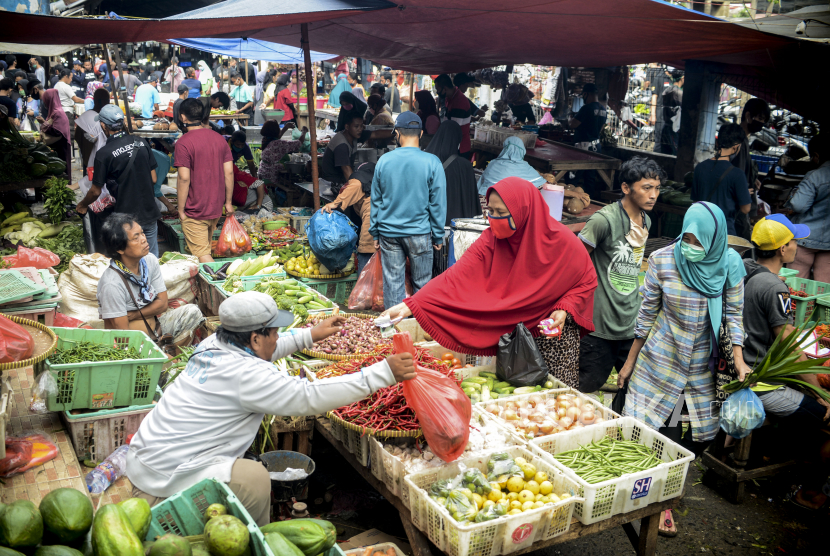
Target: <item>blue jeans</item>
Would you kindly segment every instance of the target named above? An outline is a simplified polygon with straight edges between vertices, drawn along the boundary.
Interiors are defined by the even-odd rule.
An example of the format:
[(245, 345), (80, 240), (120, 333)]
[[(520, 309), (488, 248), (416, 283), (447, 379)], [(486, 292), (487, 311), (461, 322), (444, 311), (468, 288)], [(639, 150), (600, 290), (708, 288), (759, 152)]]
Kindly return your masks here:
[(144, 233), (150, 248), (150, 253), (151, 253), (158, 258), (159, 256), (158, 243), (158, 222), (154, 222), (150, 226), (142, 227)]
[(362, 271), (374, 253), (363, 253), (357, 252), (357, 273), (358, 279)]
[(431, 278), (433, 259), (433, 249), (430, 233), (416, 236), (394, 238), (380, 237), (381, 258), (383, 273), (384, 307), (388, 309), (402, 302), (405, 296), (405, 277), (406, 259), (409, 259), (414, 293), (426, 285)]

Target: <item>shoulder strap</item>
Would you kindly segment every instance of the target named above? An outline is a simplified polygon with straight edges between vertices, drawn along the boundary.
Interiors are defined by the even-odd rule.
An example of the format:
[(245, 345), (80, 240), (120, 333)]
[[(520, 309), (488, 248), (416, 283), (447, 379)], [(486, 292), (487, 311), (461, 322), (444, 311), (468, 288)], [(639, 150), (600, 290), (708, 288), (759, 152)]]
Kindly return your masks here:
[(720, 177), (717, 181), (706, 200), (706, 202), (710, 202), (712, 197), (719, 187), (721, 181), (736, 167), (730, 164), (728, 168)]
[(153, 327), (151, 327), (149, 323), (143, 314), (129, 285), (129, 282), (125, 275), (121, 272), (116, 271), (119, 276), (122, 280), (130, 296), (143, 320), (148, 331), (152, 339), (157, 342), (159, 339)]
[(444, 170), (446, 171), (447, 169), (454, 161), (460, 155), (456, 154), (452, 154), (442, 165)]

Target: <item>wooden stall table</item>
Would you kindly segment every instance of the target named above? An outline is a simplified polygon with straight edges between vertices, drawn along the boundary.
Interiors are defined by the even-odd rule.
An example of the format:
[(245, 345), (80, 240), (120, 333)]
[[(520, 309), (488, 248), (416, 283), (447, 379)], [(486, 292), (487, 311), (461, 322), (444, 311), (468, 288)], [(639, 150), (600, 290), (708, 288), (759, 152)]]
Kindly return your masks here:
[(208, 119), (212, 121), (223, 120), (238, 120), (240, 123), (240, 125), (246, 125), (250, 115), (244, 114), (226, 114), (228, 115), (220, 114), (211, 114)]
[[(525, 160), (532, 166), (543, 173), (553, 173), (558, 183), (567, 172), (582, 170), (596, 170), (609, 189), (613, 188), (614, 180), (614, 174), (621, 164), (620, 160), (609, 156), (583, 150), (566, 144), (543, 140), (544, 145), (533, 148), (526, 151)], [(497, 155), (501, 153), (503, 147), (474, 140), (471, 143), (472, 149)]]
[[(656, 550), (659, 520), (663, 511), (677, 507), (680, 497), (656, 503), (629, 513), (613, 516), (606, 520), (589, 525), (584, 525), (574, 518), (568, 531), (561, 535), (550, 540), (537, 542), (525, 549), (514, 552), (508, 556), (518, 556), (600, 532), (621, 526), (632, 544), (638, 556), (653, 556)], [(379, 479), (374, 476), (367, 467), (361, 465), (342, 443), (333, 436), (329, 419), (317, 416), (315, 428), (346, 460), (367, 482), (398, 510), (404, 528), (413, 551), (413, 556), (432, 556), (431, 544), (425, 534), (416, 528), (411, 520), (411, 512), (398, 497), (394, 496)], [(636, 520), (641, 520), (640, 531), (638, 534), (632, 523)]]

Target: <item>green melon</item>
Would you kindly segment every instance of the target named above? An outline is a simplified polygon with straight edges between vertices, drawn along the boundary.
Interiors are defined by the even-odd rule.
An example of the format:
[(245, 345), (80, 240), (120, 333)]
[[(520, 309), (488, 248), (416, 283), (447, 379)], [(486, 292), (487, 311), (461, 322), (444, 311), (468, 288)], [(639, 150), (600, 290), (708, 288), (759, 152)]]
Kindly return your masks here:
[(61, 488), (51, 492), (44, 497), (40, 504), (40, 512), (42, 516), (45, 529), (56, 537), (60, 543), (70, 543), (86, 535), (93, 523), (93, 507), (89, 497), (74, 488)]
[(204, 529), (205, 543), (210, 553), (219, 556), (241, 556), (248, 547), (250, 540), (250, 533), (242, 521), (230, 514), (213, 518), (208, 521)]
[(224, 505), (217, 503), (209, 505), (205, 512), (205, 519), (208, 520), (223, 515), (227, 515), (227, 509)]
[(26, 556), (22, 553), (17, 551), (10, 548), (0, 546), (0, 556)]
[(43, 535), (43, 520), (37, 507), (30, 500), (18, 500), (0, 510), (0, 544), (10, 548), (27, 547), (35, 547), (40, 543)]
[(190, 543), (184, 538), (173, 534), (166, 534), (155, 541), (149, 553), (149, 556), (192, 556), (192, 551)]

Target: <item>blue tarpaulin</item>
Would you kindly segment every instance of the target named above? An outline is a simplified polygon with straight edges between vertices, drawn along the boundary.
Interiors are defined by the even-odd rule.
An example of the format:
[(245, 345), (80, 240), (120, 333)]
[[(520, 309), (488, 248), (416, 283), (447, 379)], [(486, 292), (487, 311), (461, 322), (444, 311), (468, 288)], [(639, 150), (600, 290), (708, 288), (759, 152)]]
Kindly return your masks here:
[[(171, 39), (167, 42), (219, 55), (285, 64), (304, 64), (303, 50), (297, 47), (269, 42), (256, 39), (191, 38), (189, 39)], [(312, 51), (310, 53), (312, 62), (317, 62), (337, 58), (337, 55), (323, 53)]]

